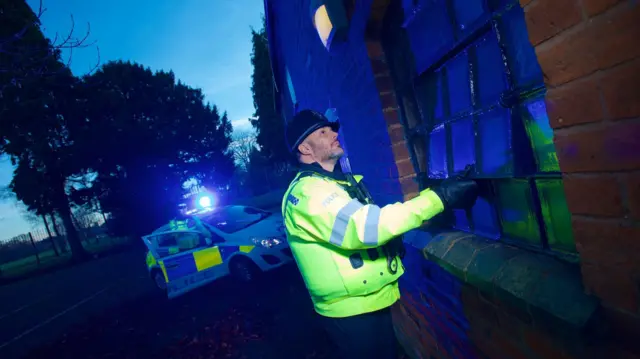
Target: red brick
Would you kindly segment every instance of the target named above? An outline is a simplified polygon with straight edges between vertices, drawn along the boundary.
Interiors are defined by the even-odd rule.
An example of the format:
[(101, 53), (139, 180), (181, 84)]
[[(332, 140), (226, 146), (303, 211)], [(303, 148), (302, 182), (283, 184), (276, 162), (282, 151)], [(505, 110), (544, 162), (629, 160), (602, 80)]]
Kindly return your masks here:
[(589, 16), (594, 16), (603, 12), (622, 1), (620, 0), (582, 0), (583, 6)]
[[(503, 305), (496, 313), (499, 328), (503, 333), (508, 334), (520, 336), (522, 335), (524, 329), (531, 326), (531, 324), (528, 324), (519, 319), (519, 317), (507, 312), (506, 308)], [(510, 312), (514, 312), (511, 309)]]
[(418, 196), (419, 194), (419, 192), (414, 192), (410, 193), (404, 194), (403, 199), (404, 201), (408, 201)]
[(638, 304), (640, 300), (638, 293), (637, 285), (628, 272), (618, 268), (612, 268), (594, 264), (583, 262), (581, 266), (584, 284), (588, 292), (594, 294), (603, 300), (604, 303), (633, 313), (637, 312), (639, 308)]
[(640, 117), (640, 59), (629, 63), (619, 66), (606, 73), (606, 77), (602, 83), (602, 88), (603, 96), (610, 119), (619, 119)]
[[(397, 106), (392, 106), (388, 107), (383, 107), (383, 116), (387, 125), (387, 126), (391, 126), (398, 125), (402, 126), (400, 120)], [(393, 95), (388, 95), (391, 96)]]
[(577, 217), (572, 220), (575, 241), (583, 262), (589, 262), (612, 267), (624, 267), (627, 271), (640, 270), (640, 261), (636, 260), (637, 254), (640, 250), (640, 227), (624, 223), (614, 220), (599, 220)]
[(571, 357), (565, 351), (550, 338), (546, 334), (534, 329), (527, 329), (524, 333), (524, 339), (529, 348), (541, 358), (548, 359), (566, 359)]
[(381, 104), (383, 109), (392, 108), (397, 108), (398, 104), (396, 100), (396, 98), (393, 92), (387, 92), (385, 93), (380, 93), (380, 98)]
[(622, 217), (625, 213), (619, 186), (616, 178), (609, 175), (579, 176), (571, 175), (566, 175), (563, 179), (567, 204), (571, 213), (576, 214), (610, 217)]
[(395, 126), (390, 126), (388, 130), (391, 143), (394, 144), (405, 141), (405, 135), (403, 126), (399, 125), (393, 125)]
[(640, 57), (640, 46), (637, 45), (640, 38), (640, 8), (637, 4), (634, 6), (620, 6), (614, 10), (604, 15), (593, 20), (593, 35), (592, 44), (597, 55), (597, 61), (599, 69), (605, 69), (629, 60)]
[(370, 64), (371, 62), (372, 69), (374, 76), (378, 74), (385, 73), (389, 72), (389, 68), (385, 60), (386, 59), (382, 59), (378, 58), (379, 59), (370, 59)]
[(631, 218), (638, 220), (640, 220), (640, 173), (633, 174), (627, 174), (624, 178), (624, 187), (627, 194), (628, 206)]
[(373, 40), (369, 40), (371, 41), (366, 41), (367, 52), (370, 59), (379, 59), (384, 58), (384, 51), (382, 45), (379, 41)]
[[(634, 348), (636, 352), (640, 354), (640, 316), (618, 310), (617, 309), (605, 306), (603, 311), (606, 319), (611, 331), (612, 337), (616, 338), (616, 342), (630, 349)], [(629, 352), (627, 356), (623, 355), (615, 358), (640, 358), (640, 356), (633, 356)]]
[(399, 180), (402, 192), (404, 194), (414, 193), (419, 191), (419, 187), (417, 181), (415, 180), (415, 176), (409, 176), (401, 178)]
[(471, 332), (470, 335), (473, 343), (476, 347), (485, 357), (490, 358), (503, 358), (504, 356), (503, 352), (496, 347), (491, 341), (483, 338), (478, 338), (475, 333)]
[(527, 350), (521, 342), (518, 336), (513, 336), (510, 334), (503, 334), (497, 331), (493, 331), (491, 336), (493, 343), (502, 354), (499, 358), (522, 359), (531, 359), (525, 352)]
[(577, 0), (565, 0), (561, 1), (555, 0), (539, 0), (532, 4), (525, 9), (525, 18), (529, 35), (530, 42), (535, 46), (544, 41), (554, 36), (564, 30), (579, 23), (582, 19), (581, 10)]
[(597, 126), (587, 125), (589, 128), (572, 129), (563, 129), (555, 131), (554, 140), (561, 170), (568, 173), (585, 172), (627, 170), (640, 169), (640, 124), (636, 121), (620, 121)]
[(415, 175), (415, 172), (413, 164), (411, 160), (409, 159), (403, 159), (405, 160), (400, 160), (396, 162), (396, 166), (398, 171), (398, 175), (399, 177), (403, 177), (409, 175)]
[(379, 93), (381, 94), (386, 93), (390, 93), (394, 92), (394, 83), (392, 77), (387, 73), (383, 73), (375, 77), (376, 87)]
[(468, 319), (471, 326), (477, 325), (481, 326), (485, 323), (489, 323), (489, 325), (496, 328), (499, 326), (497, 310), (495, 306), (481, 299), (478, 293), (478, 288), (466, 285), (461, 288), (461, 300), (465, 314)]
[(555, 86), (566, 83), (594, 72), (598, 67), (598, 63), (595, 55), (593, 52), (593, 32), (587, 27), (583, 27), (577, 31), (567, 35), (563, 34), (556, 39), (536, 47), (536, 52), (540, 66), (545, 76), (545, 82), (550, 86)]
[(410, 159), (410, 155), (407, 147), (407, 143), (403, 141), (404, 142), (399, 142), (391, 146), (392, 147), (392, 151), (396, 162), (399, 161), (403, 160)]
[(521, 0), (519, 1), (522, 8), (524, 8), (534, 1), (535, 0)]
[(569, 31), (565, 34), (561, 34), (552, 40), (536, 47), (536, 51), (540, 65), (546, 77), (545, 82), (551, 86), (556, 86), (590, 74), (599, 69), (605, 69), (640, 56), (640, 46), (635, 45), (640, 37), (640, 21), (636, 21), (640, 15), (640, 6), (626, 7), (622, 6), (606, 14), (590, 20), (573, 31)]
[(415, 354), (417, 358), (429, 358), (430, 353), (437, 351), (437, 341), (433, 338), (425, 331), (420, 329), (419, 325), (413, 320), (411, 315), (407, 312), (412, 310), (407, 308), (401, 302), (392, 307), (392, 313), (394, 325), (396, 329), (397, 335), (399, 341), (406, 351)]
[(559, 87), (550, 89), (547, 94), (546, 101), (550, 125), (554, 128), (561, 128), (580, 124), (600, 121), (604, 118), (597, 81), (594, 76), (584, 81), (574, 81)]

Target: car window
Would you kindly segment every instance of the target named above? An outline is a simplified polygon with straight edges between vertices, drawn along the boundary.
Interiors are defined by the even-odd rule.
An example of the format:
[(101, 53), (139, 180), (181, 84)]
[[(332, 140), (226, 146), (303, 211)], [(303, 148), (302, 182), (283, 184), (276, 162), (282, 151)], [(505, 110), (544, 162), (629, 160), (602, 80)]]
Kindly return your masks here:
[(174, 233), (168, 233), (160, 235), (156, 237), (157, 252), (160, 257), (164, 257), (206, 246), (206, 241), (203, 235), (192, 232), (176, 232)]
[(159, 248), (162, 247), (170, 247), (177, 246), (177, 236), (174, 234), (165, 234), (157, 237), (156, 241)]
[(243, 206), (228, 206), (220, 209), (214, 213), (204, 218), (202, 220), (226, 233), (232, 233), (240, 230), (258, 222), (265, 218), (266, 218), (270, 213), (256, 208)]
[(212, 231), (210, 231), (212, 243), (215, 244), (220, 243), (225, 241), (223, 237), (220, 236)]

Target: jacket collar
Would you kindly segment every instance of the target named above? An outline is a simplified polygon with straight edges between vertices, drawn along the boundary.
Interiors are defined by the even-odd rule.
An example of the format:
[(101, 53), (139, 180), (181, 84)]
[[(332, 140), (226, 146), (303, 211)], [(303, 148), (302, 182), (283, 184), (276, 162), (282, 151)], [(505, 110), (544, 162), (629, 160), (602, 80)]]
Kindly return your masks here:
[(333, 179), (337, 181), (347, 181), (346, 177), (342, 170), (341, 166), (337, 163), (333, 172), (330, 172), (321, 167), (319, 163), (315, 162), (311, 164), (299, 164), (299, 172), (313, 172), (321, 176), (326, 177)]

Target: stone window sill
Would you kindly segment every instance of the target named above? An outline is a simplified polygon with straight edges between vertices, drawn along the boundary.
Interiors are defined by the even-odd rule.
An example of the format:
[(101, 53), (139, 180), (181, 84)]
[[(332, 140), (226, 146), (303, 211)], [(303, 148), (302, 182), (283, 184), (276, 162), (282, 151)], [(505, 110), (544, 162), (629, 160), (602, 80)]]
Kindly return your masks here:
[(482, 295), (497, 303), (502, 303), (515, 310), (517, 315), (527, 322), (535, 322), (535, 325), (571, 340), (577, 339), (576, 334), (584, 339), (583, 335), (600, 326), (596, 323), (599, 311), (599, 303), (597, 299), (584, 293), (579, 265), (564, 262), (550, 256), (511, 246), (507, 244), (486, 239), (473, 234), (457, 231), (451, 231), (434, 234), (424, 231), (418, 231), (414, 238), (428, 238), (427, 240), (407, 241), (407, 245), (412, 245), (421, 251), (425, 258), (431, 260), (466, 284), (477, 288)]

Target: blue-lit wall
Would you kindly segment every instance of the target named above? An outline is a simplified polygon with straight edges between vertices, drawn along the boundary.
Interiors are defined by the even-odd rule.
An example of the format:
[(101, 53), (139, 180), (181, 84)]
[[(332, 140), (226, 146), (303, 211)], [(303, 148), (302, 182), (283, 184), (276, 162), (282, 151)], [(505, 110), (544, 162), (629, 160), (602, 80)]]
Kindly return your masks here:
[(269, 20), (273, 38), (272, 49), (279, 76), (277, 80), (282, 96), (283, 112), (288, 119), (293, 115), (293, 106), (286, 76), (288, 71), (299, 110), (310, 108), (323, 113), (333, 107), (342, 125), (342, 138), (348, 151), (349, 162), (353, 172), (362, 174), (376, 201), (382, 205), (403, 199), (389, 137), (364, 40), (364, 30), (372, 0), (357, 1), (355, 14), (351, 21), (348, 44), (329, 53), (323, 46), (312, 24), (309, 0), (269, 0), (270, 11)]
[[(534, 50), (529, 42), (523, 12), (517, 0), (450, 0), (402, 0), (405, 13), (405, 26), (416, 67), (413, 72), (421, 75), (437, 61), (442, 65), (432, 72), (437, 87), (424, 92), (416, 85), (416, 96), (423, 121), (429, 125), (430, 137), (428, 173), (432, 178), (443, 178), (469, 164), (477, 164), (475, 176), (494, 186), (496, 191), (486, 192), (472, 210), (455, 212), (456, 228), (496, 240), (506, 236), (534, 246), (541, 246), (540, 230), (535, 220), (533, 196), (536, 192), (544, 215), (549, 247), (560, 250), (571, 250), (570, 246), (551, 239), (564, 231), (566, 226), (556, 224), (570, 222), (560, 209), (565, 206), (561, 180), (547, 177), (559, 170), (544, 100), (542, 75)], [(293, 107), (288, 82), (292, 84), (300, 109), (310, 108), (323, 112), (334, 107), (343, 125), (343, 136), (353, 171), (364, 175), (377, 201), (383, 204), (399, 200), (402, 196), (379, 97), (364, 42), (364, 29), (372, 0), (358, 1), (347, 45), (330, 53), (322, 45), (311, 23), (308, 1), (270, 0), (276, 64), (279, 82), (286, 117), (292, 117)], [(462, 284), (460, 280), (423, 256), (423, 249), (433, 238), (426, 232), (414, 231), (405, 236), (406, 256), (403, 261), (406, 271), (399, 281), (403, 297), (395, 324), (399, 339), (414, 358), (482, 358), (477, 349), (484, 343), (476, 337), (480, 327), (469, 313), (478, 313), (477, 288)], [(452, 57), (446, 59), (445, 54), (483, 24), (486, 30)], [(504, 93), (528, 94), (525, 100), (510, 106)], [(540, 174), (547, 175), (533, 184), (517, 177)], [(486, 26), (487, 22), (499, 8), (503, 8), (498, 16)], [(456, 17), (457, 28), (452, 27), (451, 17)], [(516, 4), (505, 12), (507, 3)]]

